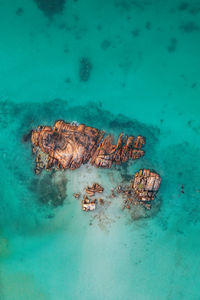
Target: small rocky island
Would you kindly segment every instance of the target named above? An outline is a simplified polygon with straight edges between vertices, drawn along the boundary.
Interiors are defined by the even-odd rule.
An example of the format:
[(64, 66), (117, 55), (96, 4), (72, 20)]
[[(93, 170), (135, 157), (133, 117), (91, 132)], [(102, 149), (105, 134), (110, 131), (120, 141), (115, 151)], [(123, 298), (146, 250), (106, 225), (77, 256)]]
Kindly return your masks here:
[(145, 138), (142, 136), (125, 136), (121, 133), (116, 144), (113, 145), (114, 137), (110, 135), (105, 136), (105, 132), (101, 130), (87, 126), (83, 124), (79, 125), (71, 123), (66, 123), (60, 120), (55, 123), (53, 127), (47, 126), (40, 126), (32, 131), (32, 136), (33, 152), (36, 156), (36, 162), (35, 173), (38, 174), (44, 169), (51, 170), (52, 168), (63, 169), (69, 169), (73, 170), (88, 162), (98, 168), (110, 168), (113, 163), (120, 164), (131, 159), (138, 159), (144, 155), (144, 150), (140, 149), (145, 145)]
[(91, 187), (87, 186), (85, 190), (86, 194), (83, 199), (82, 202), (82, 210), (86, 211), (90, 211), (95, 210), (97, 202), (101, 204), (103, 203), (103, 199), (99, 198), (100, 199), (93, 198), (95, 199), (88, 198), (95, 196), (96, 193), (101, 193), (105, 190), (104, 189), (100, 184), (96, 183), (94, 183)]
[[(142, 169), (135, 173), (134, 178), (131, 182), (129, 186), (118, 186), (116, 190), (117, 193), (122, 195), (124, 199), (124, 208), (130, 209), (133, 205), (140, 205), (146, 208), (146, 209), (150, 209), (153, 201), (160, 187), (161, 180), (160, 175), (155, 172), (148, 169)], [(96, 209), (96, 204), (104, 205), (104, 201), (102, 198), (98, 198), (94, 197), (96, 193), (103, 193), (104, 189), (100, 184), (95, 183), (90, 187), (86, 187), (85, 191), (87, 193), (83, 196), (82, 205), (82, 210), (87, 211), (91, 211)], [(73, 195), (76, 199), (80, 197), (80, 192)], [(115, 194), (113, 190), (111, 193), (111, 198), (115, 198)]]
[[(104, 131), (91, 127), (87, 126), (83, 124), (79, 125), (76, 123), (67, 123), (60, 120), (55, 123), (53, 127), (49, 126), (40, 126), (27, 135), (28, 138), (30, 135), (33, 147), (33, 152), (36, 156), (35, 160), (36, 164), (34, 173), (39, 174), (43, 169), (50, 170), (64, 170), (69, 169), (73, 170), (88, 162), (98, 168), (111, 168), (113, 163), (120, 164), (132, 159), (138, 159), (144, 155), (142, 148), (146, 142), (144, 136), (124, 136), (122, 132), (119, 136), (116, 144), (114, 144), (114, 137), (110, 135), (105, 135)], [(127, 185), (120, 185), (116, 188), (112, 189), (110, 194), (110, 198), (115, 198), (117, 194), (122, 196), (124, 200), (124, 204), (123, 208), (131, 209), (131, 207), (138, 205), (142, 206), (146, 209), (150, 209), (153, 201), (160, 187), (161, 180), (160, 175), (154, 171), (147, 169), (142, 169), (135, 173), (133, 180)], [(96, 193), (104, 193), (104, 188), (100, 184), (95, 183), (85, 188), (85, 193), (82, 197), (82, 210), (87, 211), (93, 211), (100, 205), (105, 205), (104, 199), (96, 197)], [(78, 199), (81, 197), (81, 192), (79, 191), (72, 195)]]
[(161, 179), (160, 175), (155, 172), (148, 169), (142, 169), (135, 173), (134, 178), (130, 185), (131, 186), (118, 186), (117, 191), (118, 193), (122, 193), (124, 195), (125, 201), (124, 199), (125, 207), (129, 209), (130, 209), (131, 205), (131, 204), (136, 205), (141, 205), (148, 209), (150, 209), (153, 201), (160, 187)]

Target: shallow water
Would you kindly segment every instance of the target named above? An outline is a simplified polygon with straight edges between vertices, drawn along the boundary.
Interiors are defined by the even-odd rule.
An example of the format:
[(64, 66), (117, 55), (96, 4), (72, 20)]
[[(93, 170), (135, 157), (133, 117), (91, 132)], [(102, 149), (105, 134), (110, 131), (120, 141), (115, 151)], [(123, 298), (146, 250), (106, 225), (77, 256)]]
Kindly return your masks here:
[[(199, 287), (200, 251), (199, 231), (200, 227), (200, 121), (199, 82), (200, 24), (200, 1), (150, 1), (113, 0), (109, 1), (73, 0), (66, 1), (65, 8), (62, 13), (49, 18), (39, 9), (34, 1), (2, 0), (0, 14), (1, 47), (0, 52), (1, 74), (0, 97), (0, 163), (1, 167), (0, 186), (0, 300), (69, 300), (73, 299), (88, 300), (111, 300), (200, 299)], [(23, 135), (38, 125), (52, 125), (56, 119), (75, 121), (106, 130), (116, 136), (121, 132), (134, 135), (141, 134), (146, 137), (145, 156), (124, 166), (107, 170), (99, 170), (86, 165), (72, 172), (66, 171), (64, 175), (67, 181), (67, 195), (62, 206), (52, 207), (46, 197), (41, 203), (41, 196), (50, 193), (48, 185), (39, 184), (42, 176), (34, 175), (34, 158), (31, 153), (31, 144), (22, 142)], [(161, 174), (162, 182), (158, 197), (161, 202), (160, 211), (148, 218), (137, 219), (137, 213), (122, 211), (120, 198), (110, 200), (109, 195), (111, 189), (134, 174), (140, 168), (152, 168)], [(81, 211), (80, 200), (73, 198), (72, 193), (81, 191), (95, 180), (104, 185), (106, 205), (97, 211), (86, 214)], [(88, 81), (80, 81), (80, 60), (85, 56), (91, 65)], [(184, 195), (180, 192), (184, 184)]]

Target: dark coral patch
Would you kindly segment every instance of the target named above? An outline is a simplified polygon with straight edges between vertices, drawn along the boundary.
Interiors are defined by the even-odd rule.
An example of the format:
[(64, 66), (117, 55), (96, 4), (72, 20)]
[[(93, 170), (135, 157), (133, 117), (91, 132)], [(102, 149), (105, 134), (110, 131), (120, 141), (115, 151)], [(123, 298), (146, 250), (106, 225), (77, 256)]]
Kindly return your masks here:
[(61, 13), (64, 9), (65, 4), (65, 0), (34, 0), (36, 3), (38, 7), (46, 16), (51, 17), (56, 14), (57, 14)]
[(187, 22), (184, 23), (180, 26), (180, 30), (186, 33), (192, 33), (198, 31), (200, 30), (198, 29), (200, 29), (198, 25), (192, 21)]
[(37, 178), (33, 179), (30, 186), (30, 190), (32, 190), (36, 194), (39, 201), (39, 202), (44, 204), (49, 205), (56, 207), (62, 205), (66, 197), (67, 189), (66, 184), (67, 186), (67, 181), (64, 174), (57, 174), (53, 172), (52, 173), (43, 175), (39, 178)]
[(80, 80), (86, 82), (84, 81), (88, 81), (89, 79), (92, 67), (92, 65), (89, 59), (85, 57), (82, 57), (80, 60), (79, 72)]

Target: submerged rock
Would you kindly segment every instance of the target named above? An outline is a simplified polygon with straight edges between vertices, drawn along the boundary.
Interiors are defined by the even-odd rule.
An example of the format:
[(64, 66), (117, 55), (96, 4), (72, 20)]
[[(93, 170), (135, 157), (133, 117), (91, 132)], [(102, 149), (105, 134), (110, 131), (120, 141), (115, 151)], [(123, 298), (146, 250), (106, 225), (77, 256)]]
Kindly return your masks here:
[(83, 81), (88, 81), (89, 79), (92, 67), (92, 65), (88, 58), (84, 57), (80, 59), (80, 67), (79, 72), (80, 80)]
[(32, 131), (32, 136), (33, 152), (36, 156), (36, 164), (35, 173), (38, 174), (43, 169), (51, 170), (52, 168), (63, 169), (61, 170), (69, 169), (74, 170), (90, 160), (90, 163), (96, 167), (103, 168), (110, 168), (113, 163), (120, 164), (131, 159), (137, 159), (144, 155), (144, 151), (140, 149), (145, 145), (145, 140), (143, 136), (132, 137), (134, 136), (127, 137), (120, 134), (116, 146), (113, 142), (114, 138), (110, 135), (108, 135), (103, 139), (105, 132), (91, 127), (86, 126), (83, 124), (79, 125), (75, 123), (66, 123), (63, 121), (57, 121), (53, 127), (47, 126), (40, 126), (36, 129)]
[(34, 0), (38, 7), (46, 16), (51, 17), (55, 14), (57, 14), (61, 13), (64, 9), (65, 4), (65, 0)]

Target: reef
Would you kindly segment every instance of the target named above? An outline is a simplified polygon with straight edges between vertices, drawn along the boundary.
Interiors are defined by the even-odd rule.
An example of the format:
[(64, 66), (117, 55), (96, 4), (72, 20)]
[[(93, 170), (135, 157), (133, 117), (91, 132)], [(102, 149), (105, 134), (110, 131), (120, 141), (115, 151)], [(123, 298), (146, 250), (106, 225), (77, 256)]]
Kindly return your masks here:
[(55, 14), (57, 14), (61, 13), (64, 9), (65, 4), (65, 0), (34, 0), (36, 3), (38, 7), (46, 16), (51, 17)]
[(135, 173), (133, 181), (132, 181), (130, 186), (119, 186), (117, 187), (117, 191), (118, 193), (122, 193), (125, 197), (124, 204), (125, 202), (125, 207), (129, 209), (131, 208), (131, 204), (136, 205), (141, 205), (148, 209), (150, 209), (153, 201), (160, 187), (161, 179), (160, 175), (155, 172), (148, 169), (142, 169)]
[(101, 130), (87, 126), (83, 124), (79, 125), (75, 123), (66, 123), (60, 120), (55, 123), (53, 127), (47, 126), (40, 126), (33, 130), (31, 138), (33, 146), (33, 152), (36, 156), (35, 163), (36, 161), (35, 173), (38, 174), (44, 169), (48, 170), (55, 169), (63, 169), (61, 170), (69, 169), (73, 170), (88, 162), (98, 168), (110, 168), (113, 163), (120, 164), (132, 159), (138, 159), (144, 155), (144, 150), (140, 149), (145, 145), (145, 138), (142, 136), (124, 136), (121, 132), (116, 145), (114, 143), (114, 137), (110, 135), (105, 136), (104, 138), (105, 132)]
[(88, 58), (84, 57), (83, 56), (80, 60), (79, 74), (81, 82), (82, 81), (88, 81), (89, 79), (92, 67), (92, 65)]
[(62, 172), (56, 172), (52, 171), (51, 173), (47, 173), (40, 177), (36, 177), (36, 178), (32, 180), (30, 187), (31, 191), (35, 193), (38, 197), (39, 202), (43, 204), (49, 205), (55, 207), (62, 206), (67, 196), (67, 180), (65, 174)]
[(82, 210), (86, 211), (86, 212), (95, 210), (96, 206), (96, 199), (92, 200), (90, 199), (85, 195), (83, 200), (82, 201)]

